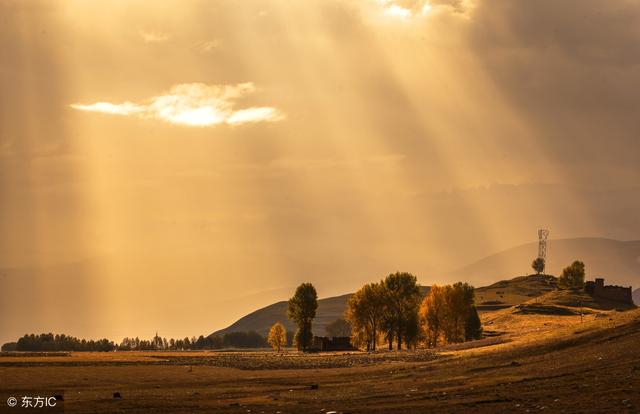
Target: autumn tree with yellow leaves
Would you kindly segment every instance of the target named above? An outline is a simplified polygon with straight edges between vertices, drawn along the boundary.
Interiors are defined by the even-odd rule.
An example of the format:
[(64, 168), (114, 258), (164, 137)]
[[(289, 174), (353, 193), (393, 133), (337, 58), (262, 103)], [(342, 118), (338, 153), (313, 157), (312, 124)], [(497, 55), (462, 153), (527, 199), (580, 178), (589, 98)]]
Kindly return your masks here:
[(285, 327), (279, 322), (276, 322), (270, 329), (268, 336), (268, 342), (277, 352), (281, 352), (282, 348), (286, 345), (287, 340)]

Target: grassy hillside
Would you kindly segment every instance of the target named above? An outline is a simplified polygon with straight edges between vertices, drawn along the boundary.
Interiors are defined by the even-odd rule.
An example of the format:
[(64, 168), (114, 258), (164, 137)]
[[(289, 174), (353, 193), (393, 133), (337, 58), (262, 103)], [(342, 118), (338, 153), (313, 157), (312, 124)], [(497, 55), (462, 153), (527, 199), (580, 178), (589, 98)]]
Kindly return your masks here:
[[(554, 276), (546, 275), (528, 275), (500, 281), (488, 286), (476, 288), (476, 302), (480, 312), (487, 312), (511, 307), (552, 291), (557, 288), (557, 280)], [(278, 321), (284, 324), (288, 331), (295, 330), (294, 324), (286, 318), (287, 301), (281, 301), (250, 313), (224, 329), (216, 331), (211, 335), (222, 335), (231, 332), (255, 331), (265, 336), (271, 326)], [(351, 294), (346, 294), (341, 296), (319, 299), (317, 315), (313, 323), (313, 330), (315, 335), (321, 336), (325, 335), (325, 327), (336, 319), (343, 317)], [(422, 287), (424, 296), (428, 293), (429, 287)]]
[(546, 293), (554, 290), (557, 286), (557, 280), (554, 276), (546, 275), (531, 275), (518, 277), (508, 280), (503, 280), (485, 287), (476, 288), (476, 303), (480, 311), (489, 311), (508, 307), (519, 304)]
[[(211, 335), (223, 335), (230, 332), (249, 331), (256, 331), (262, 335), (266, 335), (271, 326), (276, 322), (283, 323), (288, 332), (295, 329), (294, 325), (287, 317), (287, 301), (281, 301), (276, 303), (255, 311), (245, 316), (226, 328), (215, 332)], [(318, 309), (313, 324), (313, 331), (315, 335), (321, 336), (325, 334), (325, 327), (330, 323), (339, 318), (342, 318), (347, 307), (347, 303), (352, 294), (347, 294), (339, 296), (333, 297), (318, 300)]]
[[(449, 274), (455, 280), (467, 281), (478, 286), (482, 281), (505, 279), (488, 286), (476, 288), (476, 301), (481, 312), (498, 310), (519, 304), (554, 290), (556, 286), (556, 277), (547, 275), (531, 275), (507, 279), (514, 274), (528, 274), (532, 271), (530, 264), (537, 254), (537, 243), (529, 243), (490, 256)], [(551, 240), (548, 244), (548, 256), (546, 274), (560, 274), (563, 268), (577, 259), (585, 261), (588, 281), (599, 275), (605, 277), (605, 284), (640, 286), (640, 241), (622, 241), (600, 238), (577, 238), (575, 239)], [(282, 322), (288, 330), (293, 330), (294, 326), (286, 317), (287, 302), (282, 301), (250, 313), (227, 328), (214, 332), (214, 336), (230, 332), (254, 330), (265, 335), (272, 324), (278, 321)], [(342, 318), (351, 294), (339, 296), (319, 300), (319, 306), (313, 329), (315, 335), (324, 335), (326, 325), (338, 318)], [(634, 292), (634, 300), (640, 303), (640, 289)]]
[[(215, 332), (211, 335), (223, 335), (230, 332), (235, 332), (256, 331), (262, 335), (266, 335), (271, 326), (278, 321), (284, 324), (287, 331), (291, 331), (295, 330), (295, 325), (286, 317), (287, 309), (287, 301), (281, 301), (250, 313), (226, 328)], [(313, 324), (313, 331), (316, 336), (324, 336), (326, 326), (337, 319), (344, 318), (344, 314), (347, 308), (348, 301), (352, 294), (351, 293), (343, 295), (318, 300), (318, 309)], [(429, 287), (421, 287), (423, 296), (428, 293)]]

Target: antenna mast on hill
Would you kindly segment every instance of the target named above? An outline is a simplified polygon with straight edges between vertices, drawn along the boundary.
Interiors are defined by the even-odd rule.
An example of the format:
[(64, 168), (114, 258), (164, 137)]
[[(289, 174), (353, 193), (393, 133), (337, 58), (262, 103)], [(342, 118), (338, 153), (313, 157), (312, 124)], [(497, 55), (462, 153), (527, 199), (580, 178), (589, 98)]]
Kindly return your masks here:
[(549, 234), (549, 230), (545, 229), (542, 229), (538, 230), (539, 241), (538, 250), (538, 258), (540, 258), (546, 260), (547, 242), (547, 241)]

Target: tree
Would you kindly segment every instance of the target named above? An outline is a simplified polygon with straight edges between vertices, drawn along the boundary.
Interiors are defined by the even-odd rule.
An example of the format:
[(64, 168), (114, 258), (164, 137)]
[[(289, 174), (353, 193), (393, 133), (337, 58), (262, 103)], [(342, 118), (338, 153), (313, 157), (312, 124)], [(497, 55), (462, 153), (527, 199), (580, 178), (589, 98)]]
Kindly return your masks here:
[(351, 324), (344, 319), (340, 318), (341, 319), (337, 319), (326, 326), (325, 330), (328, 337), (351, 337)]
[(481, 322), (474, 303), (474, 288), (468, 284), (459, 282), (453, 285), (441, 286), (434, 285), (426, 298), (422, 302), (419, 315), (428, 347), (437, 346), (439, 342), (445, 343), (458, 342), (480, 338), (482, 334)]
[(316, 314), (317, 306), (317, 291), (311, 283), (304, 283), (297, 287), (294, 297), (291, 297), (288, 303), (288, 317), (295, 322), (298, 328), (294, 339), (297, 347), (305, 352), (313, 342), (312, 321)]
[(418, 343), (424, 341), (424, 333), (421, 327), (418, 312), (411, 312), (405, 321), (403, 333), (403, 339), (404, 343), (408, 349), (415, 349), (417, 347)]
[(268, 343), (279, 353), (284, 346), (286, 345), (287, 339), (286, 331), (284, 327), (280, 322), (276, 322), (271, 328), (268, 335)]
[(384, 288), (386, 299), (386, 322), (387, 337), (391, 346), (394, 335), (397, 342), (397, 349), (401, 350), (403, 339), (407, 335), (408, 321), (414, 320), (418, 320), (417, 315), (420, 302), (420, 290), (415, 276), (409, 273), (403, 272), (397, 272), (386, 277), (382, 284)]
[(357, 346), (363, 346), (368, 350), (375, 350), (378, 338), (385, 311), (385, 290), (381, 283), (371, 283), (364, 286), (350, 297), (346, 314), (346, 318), (351, 326), (351, 332), (352, 343)]
[(465, 338), (465, 322), (474, 303), (474, 299), (475, 295), (473, 287), (467, 283), (456, 282), (454, 285), (445, 287), (446, 317), (445, 315), (444, 331), (446, 342), (462, 342)]
[(532, 265), (531, 265), (533, 269), (538, 275), (544, 272), (546, 263), (544, 258), (539, 257), (534, 260), (533, 259)]
[(574, 261), (571, 265), (565, 268), (562, 273), (558, 280), (558, 286), (565, 289), (570, 288), (581, 288), (584, 286), (585, 270), (585, 266), (583, 262), (579, 261)]
[(472, 305), (468, 314), (465, 324), (465, 341), (473, 340), (482, 338), (482, 327), (480, 319), (475, 305)]
[(295, 332), (291, 331), (287, 331), (286, 333), (287, 343), (286, 341), (287, 346), (293, 346), (294, 342), (294, 338)]
[(438, 345), (438, 342), (443, 333), (445, 318), (447, 313), (446, 306), (446, 288), (437, 285), (433, 285), (421, 305), (419, 313), (421, 322), (424, 327), (428, 347), (434, 347)]

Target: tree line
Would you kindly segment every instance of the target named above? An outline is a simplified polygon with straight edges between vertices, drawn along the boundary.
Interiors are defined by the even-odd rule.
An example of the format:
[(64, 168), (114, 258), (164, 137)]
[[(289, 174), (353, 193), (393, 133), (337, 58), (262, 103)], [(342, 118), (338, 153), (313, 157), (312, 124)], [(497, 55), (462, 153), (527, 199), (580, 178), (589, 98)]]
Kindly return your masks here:
[(233, 332), (225, 334), (221, 336), (212, 336), (186, 337), (182, 339), (166, 338), (162, 338), (157, 336), (150, 340), (142, 340), (138, 338), (124, 338), (117, 348), (117, 350), (195, 350), (213, 349), (234, 348), (261, 348), (267, 346), (266, 338), (253, 330), (248, 332)]
[[(107, 339), (93, 340), (86, 340), (63, 334), (44, 333), (40, 334), (26, 334), (15, 342), (6, 343), (2, 346), (1, 351), (88, 351), (99, 352), (136, 350), (140, 351), (159, 350), (194, 350), (232, 348), (262, 348), (268, 346), (267, 339), (255, 331), (248, 332), (233, 332), (220, 336), (212, 336), (186, 337), (182, 339), (164, 338), (157, 335), (151, 339), (130, 338), (126, 337), (118, 344)], [(285, 336), (285, 341), (291, 344), (293, 338)]]
[(105, 338), (98, 340), (89, 340), (81, 339), (63, 334), (42, 333), (38, 335), (34, 334), (27, 334), (20, 338), (15, 342), (6, 343), (2, 347), (2, 351), (92, 351), (105, 352), (114, 350), (117, 347), (115, 343)]
[[(446, 286), (433, 286), (424, 298), (415, 276), (405, 272), (395, 272), (379, 282), (366, 284), (350, 297), (344, 320), (336, 320), (329, 328), (335, 332), (348, 333), (351, 337), (352, 344), (363, 349), (374, 350), (382, 343), (386, 343), (391, 351), (395, 345), (398, 350), (403, 348), (414, 349), (421, 344), (429, 347), (441, 344), (477, 339), (482, 336), (481, 322), (474, 304), (475, 298), (474, 288), (465, 282)], [(293, 340), (298, 349), (305, 351), (311, 347), (313, 342), (312, 322), (316, 315), (317, 305), (317, 293), (312, 283), (302, 283), (288, 302), (288, 317), (298, 326)], [(279, 351), (281, 346), (279, 338), (284, 328), (279, 323), (273, 326), (269, 336), (269, 343)]]
[(441, 286), (433, 285), (426, 297), (422, 296), (415, 275), (397, 272), (378, 282), (365, 285), (350, 298), (347, 313), (347, 319), (352, 325), (352, 340), (355, 345), (368, 350), (375, 350), (380, 343), (387, 343), (389, 350), (393, 349), (394, 341), (398, 350), (402, 349), (403, 345), (408, 349), (414, 349), (421, 344), (430, 347), (446, 343), (459, 342), (481, 338), (482, 332), (481, 322), (474, 304), (475, 300), (474, 288), (468, 284), (459, 282), (453, 285)]

